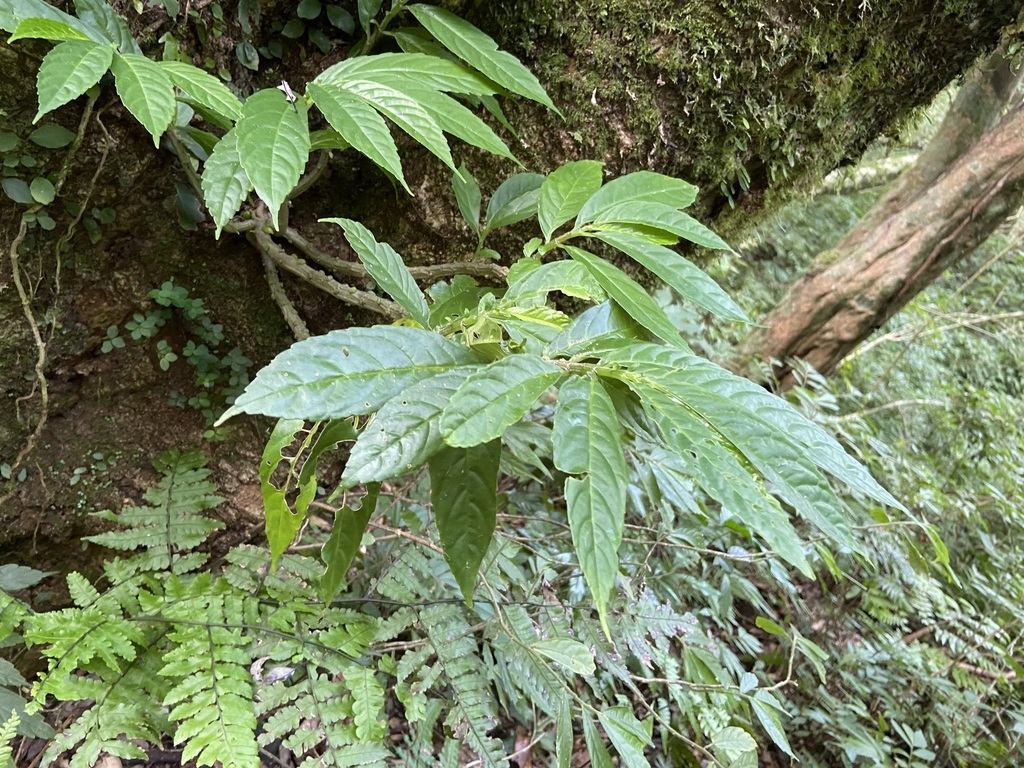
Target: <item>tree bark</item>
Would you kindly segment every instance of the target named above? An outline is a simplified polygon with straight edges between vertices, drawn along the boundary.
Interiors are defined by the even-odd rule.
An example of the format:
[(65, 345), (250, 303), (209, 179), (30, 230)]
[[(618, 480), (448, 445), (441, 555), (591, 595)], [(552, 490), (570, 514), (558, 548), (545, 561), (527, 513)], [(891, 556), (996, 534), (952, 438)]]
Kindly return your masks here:
[(759, 327), (745, 339), (739, 351), (746, 356), (774, 361), (776, 377), (783, 390), (795, 383), (788, 358), (800, 358), (825, 375), (832, 373), (841, 360), (961, 257), (971, 254), (1020, 203), (1024, 185), (1024, 112), (1019, 105), (1002, 115), (1022, 79), (1020, 69), (1013, 67), (1001, 48), (980, 65), (963, 87), (938, 132), (918, 158), (838, 245), (818, 256), (805, 276), (793, 285)]

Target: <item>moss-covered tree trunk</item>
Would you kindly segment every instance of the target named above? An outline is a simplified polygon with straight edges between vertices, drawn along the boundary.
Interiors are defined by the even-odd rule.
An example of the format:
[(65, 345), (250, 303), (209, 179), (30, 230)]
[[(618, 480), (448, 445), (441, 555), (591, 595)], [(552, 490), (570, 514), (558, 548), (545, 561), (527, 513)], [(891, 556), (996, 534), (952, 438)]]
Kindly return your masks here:
[[(531, 170), (548, 171), (561, 161), (582, 157), (604, 158), (610, 173), (644, 167), (685, 177), (703, 187), (703, 216), (733, 230), (765, 206), (765, 198), (826, 172), (910, 115), (998, 40), (999, 30), (1020, 12), (1012, 0), (843, 0), (839, 3), (786, 0), (680, 0), (656, 3), (631, 0), (522, 0), (500, 4), (475, 0), (450, 0), (445, 3), (485, 29), (538, 73), (566, 119), (508, 100), (505, 106), (522, 139), (512, 147)], [(241, 238), (214, 240), (208, 224), (182, 231), (174, 199), (185, 180), (167, 149), (157, 150), (107, 87), (98, 99), (59, 199), (48, 207), (55, 228), (31, 230), (17, 261), (27, 301), (19, 297), (6, 247), (0, 274), (0, 463), (12, 477), (0, 483), (0, 562), (27, 555), (36, 544), (73, 540), (92, 524), (82, 513), (136, 498), (150, 481), (149, 462), (162, 448), (199, 444), (206, 426), (200, 413), (168, 405), (169, 395), (203, 395), (182, 353), (194, 330), (180, 312), (149, 342), (101, 351), (109, 330), (154, 307), (146, 293), (169, 279), (204, 301), (211, 318), (259, 365), (288, 341), (288, 332), (269, 293), (258, 252)], [(342, 259), (352, 259), (331, 228), (315, 224), (320, 215), (359, 218), (415, 264), (464, 259), (472, 238), (456, 223), (447, 174), (428, 158), (409, 156), (406, 171), (417, 198), (404, 198), (372, 167), (346, 153), (337, 158), (291, 222), (316, 244)], [(229, 72), (243, 92), (276, 85), (284, 76), (295, 89), (344, 55), (349, 41), (337, 36), (327, 56), (281, 37), (280, 27), (295, 17), (295, 3), (264, 2), (260, 26), (245, 34), (228, 3), (221, 37), (197, 35), (197, 24), (213, 25), (211, 4), (170, 22), (159, 6), (137, 15), (130, 0), (115, 0), (152, 56), (159, 56), (158, 34), (170, 31), (197, 63)], [(35, 110), (34, 75), (46, 44), (0, 42), (2, 128), (18, 140), (4, 155), (19, 160), (8, 172), (24, 177), (58, 173), (67, 151), (41, 149), (28, 139)], [(228, 441), (207, 444), (238, 515), (258, 520), (260, 505), (252, 468), (263, 435), (252, 423), (233, 427)], [(285, 276), (285, 284), (314, 332), (369, 319)], [(285, 47), (283, 59), (255, 73), (241, 66), (233, 51), (246, 38), (258, 47), (276, 39)], [(0, 228), (13, 243), (25, 208), (6, 200), (0, 208)], [(46, 119), (77, 131), (84, 106), (80, 99)], [(492, 183), (513, 169), (467, 156), (479, 178)], [(113, 211), (90, 233), (73, 211)], [(63, 565), (67, 550), (56, 547), (48, 557), (32, 555), (40, 567)], [(178, 352), (180, 359), (162, 370), (159, 341)], [(39, 359), (48, 394), (43, 429)]]
[(1024, 109), (1013, 103), (1021, 78), (1020, 66), (1008, 58), (1003, 47), (983, 61), (961, 89), (948, 114), (929, 145), (841, 242), (818, 257), (805, 276), (791, 286), (779, 303), (741, 346), (746, 355), (781, 361), (776, 373), (784, 389), (794, 382), (786, 358), (800, 358), (828, 375), (842, 359), (961, 257), (970, 254), (1011, 213), (1019, 207), (1024, 186)]

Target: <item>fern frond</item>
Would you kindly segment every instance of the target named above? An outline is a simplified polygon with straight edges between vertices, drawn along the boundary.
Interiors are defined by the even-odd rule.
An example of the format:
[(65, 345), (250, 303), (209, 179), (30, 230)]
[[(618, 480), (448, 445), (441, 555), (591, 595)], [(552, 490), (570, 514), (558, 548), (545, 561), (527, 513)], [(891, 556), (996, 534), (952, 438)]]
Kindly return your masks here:
[(199, 514), (220, 504), (224, 500), (215, 494), (216, 486), (207, 480), (212, 472), (205, 468), (206, 458), (198, 451), (181, 452), (176, 449), (163, 454), (154, 464), (162, 476), (158, 484), (146, 491), (145, 499), (151, 506), (128, 507), (117, 513), (108, 511), (96, 513), (99, 517), (119, 525), (122, 529), (84, 538), (85, 540), (121, 551), (143, 551), (128, 561), (136, 571), (157, 571), (168, 569), (181, 574), (198, 567), (195, 555), (183, 561), (181, 553), (193, 550), (203, 542), (212, 531), (222, 528), (223, 524)]

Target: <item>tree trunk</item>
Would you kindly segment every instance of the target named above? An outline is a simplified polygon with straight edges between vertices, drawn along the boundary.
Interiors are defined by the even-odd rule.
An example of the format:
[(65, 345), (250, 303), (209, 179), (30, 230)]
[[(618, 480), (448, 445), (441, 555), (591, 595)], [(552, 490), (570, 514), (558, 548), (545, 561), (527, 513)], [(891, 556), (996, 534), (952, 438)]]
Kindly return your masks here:
[(1004, 56), (1002, 47), (980, 65), (962, 89), (935, 137), (917, 159), (840, 243), (817, 257), (806, 275), (790, 287), (780, 302), (740, 346), (745, 355), (776, 361), (776, 375), (782, 389), (794, 384), (788, 358), (801, 358), (823, 374), (831, 374), (842, 359), (961, 257), (971, 254), (1009, 214), (1019, 208), (1024, 187), (1024, 109), (1018, 105), (1002, 116), (1021, 80), (1021, 72)]

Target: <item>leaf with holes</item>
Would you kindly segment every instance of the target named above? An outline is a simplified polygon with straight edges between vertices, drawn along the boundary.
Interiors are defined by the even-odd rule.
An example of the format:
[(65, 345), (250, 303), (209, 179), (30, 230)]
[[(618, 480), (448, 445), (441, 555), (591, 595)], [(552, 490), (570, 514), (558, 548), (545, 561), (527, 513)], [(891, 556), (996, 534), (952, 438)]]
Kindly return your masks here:
[(248, 98), (236, 126), (239, 160), (256, 192), (269, 208), (275, 229), (279, 226), (280, 209), (288, 195), (295, 187), (307, 163), (310, 147), (306, 108), (302, 98), (291, 104), (280, 90), (274, 88), (259, 91)]
[(155, 146), (159, 147), (160, 138), (175, 116), (177, 110), (173, 84), (168, 75), (154, 62), (143, 56), (135, 54), (115, 54), (111, 66), (117, 91), (124, 105), (153, 136)]
[(380, 483), (369, 483), (366, 487), (366, 495), (362, 497), (360, 507), (345, 506), (336, 513), (331, 534), (321, 551), (321, 557), (327, 567), (320, 581), (318, 595), (326, 604), (331, 602), (344, 582), (352, 561), (359, 549), (366, 526), (376, 507), (380, 488)]
[(276, 425), (264, 449), (259, 466), (260, 483), (265, 515), (265, 529), (272, 557), (272, 567), (276, 566), (277, 561), (291, 543), (302, 524), (304, 516), (292, 513), (287, 500), (291, 471), (289, 461), (289, 477), (280, 487), (272, 481), (272, 477), (279, 466), (285, 459), (284, 452), (294, 441), (296, 436), (304, 426), (303, 419), (280, 419)]

